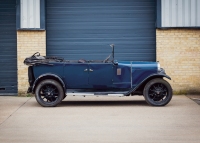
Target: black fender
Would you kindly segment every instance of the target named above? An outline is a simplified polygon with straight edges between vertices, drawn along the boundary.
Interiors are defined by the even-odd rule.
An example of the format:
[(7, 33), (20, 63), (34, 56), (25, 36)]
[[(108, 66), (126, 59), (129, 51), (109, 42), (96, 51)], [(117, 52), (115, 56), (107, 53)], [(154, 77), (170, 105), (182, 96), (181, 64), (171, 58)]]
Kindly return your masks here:
[(59, 83), (60, 81), (60, 83), (63, 88), (65, 94), (66, 88), (64, 87), (66, 87), (64, 82), (63, 82), (62, 78), (55, 74), (49, 73), (45, 73), (47, 74), (43, 74), (38, 77), (34, 82), (32, 88), (32, 93), (36, 92), (35, 91), (35, 89), (38, 83), (43, 80), (46, 79), (56, 79)]
[(163, 73), (158, 73), (156, 74), (152, 74), (150, 75), (141, 82), (135, 87), (130, 90), (128, 90), (130, 91), (126, 93), (125, 96), (131, 95), (130, 94), (138, 89), (144, 84), (151, 80), (151, 79), (160, 78), (164, 78), (164, 77), (170, 80), (172, 79), (167, 75)]

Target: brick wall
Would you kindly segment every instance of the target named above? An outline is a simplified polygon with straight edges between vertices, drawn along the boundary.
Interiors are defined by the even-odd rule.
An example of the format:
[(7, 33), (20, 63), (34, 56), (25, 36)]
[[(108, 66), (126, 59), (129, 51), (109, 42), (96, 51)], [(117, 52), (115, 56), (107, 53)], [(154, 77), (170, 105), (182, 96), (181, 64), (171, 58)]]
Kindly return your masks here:
[(161, 67), (165, 68), (166, 72), (172, 79), (170, 82), (174, 90), (175, 95), (176, 94), (183, 94), (200, 93), (200, 29), (167, 29), (165, 30), (157, 29), (156, 34), (157, 34), (156, 38), (157, 46), (157, 61), (160, 61)]
[(28, 66), (24, 65), (23, 62), (26, 57), (30, 56), (36, 52), (40, 52), (42, 56), (43, 55), (46, 55), (46, 31), (17, 31), (17, 57), (18, 77), (18, 95), (21, 96), (25, 96), (28, 88), (28, 74), (27, 72)]

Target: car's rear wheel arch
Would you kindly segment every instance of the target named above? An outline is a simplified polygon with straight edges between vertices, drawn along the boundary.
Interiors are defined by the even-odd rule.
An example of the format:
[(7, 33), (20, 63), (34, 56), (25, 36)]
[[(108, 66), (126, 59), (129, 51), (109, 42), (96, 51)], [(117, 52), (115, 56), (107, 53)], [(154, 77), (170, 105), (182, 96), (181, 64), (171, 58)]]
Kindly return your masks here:
[(64, 92), (65, 94), (66, 88), (66, 87), (64, 83), (61, 78), (57, 77), (59, 76), (51, 75), (45, 75), (43, 76), (42, 76), (36, 80), (35, 81), (34, 85), (33, 86), (33, 93), (35, 93), (35, 90), (39, 83), (47, 79), (51, 79), (56, 81), (61, 85)]

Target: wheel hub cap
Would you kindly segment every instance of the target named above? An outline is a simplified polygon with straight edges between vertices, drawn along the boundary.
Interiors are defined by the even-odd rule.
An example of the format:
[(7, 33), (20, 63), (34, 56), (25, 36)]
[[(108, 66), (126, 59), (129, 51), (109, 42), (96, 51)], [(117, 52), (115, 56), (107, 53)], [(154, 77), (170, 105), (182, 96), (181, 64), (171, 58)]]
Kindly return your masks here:
[(160, 91), (156, 91), (157, 94), (160, 94)]

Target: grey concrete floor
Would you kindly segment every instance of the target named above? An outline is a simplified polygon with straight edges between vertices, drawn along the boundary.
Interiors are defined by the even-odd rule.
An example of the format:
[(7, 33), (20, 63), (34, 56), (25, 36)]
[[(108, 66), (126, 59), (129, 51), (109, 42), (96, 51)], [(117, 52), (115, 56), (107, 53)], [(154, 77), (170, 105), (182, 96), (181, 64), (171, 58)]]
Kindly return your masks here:
[(186, 96), (195, 102), (200, 105), (200, 95), (188, 95)]
[(185, 96), (174, 96), (171, 102), (166, 107), (151, 107), (145, 102), (143, 97), (134, 96), (136, 97), (67, 97), (58, 107), (52, 108), (45, 108), (40, 106), (36, 101), (34, 97), (0, 97), (0, 143), (81, 143), (144, 143), (148, 142), (155, 143), (163, 143), (161, 142), (169, 143), (173, 142), (178, 143), (200, 143), (200, 106)]

